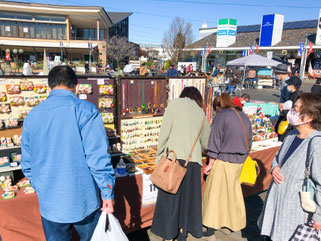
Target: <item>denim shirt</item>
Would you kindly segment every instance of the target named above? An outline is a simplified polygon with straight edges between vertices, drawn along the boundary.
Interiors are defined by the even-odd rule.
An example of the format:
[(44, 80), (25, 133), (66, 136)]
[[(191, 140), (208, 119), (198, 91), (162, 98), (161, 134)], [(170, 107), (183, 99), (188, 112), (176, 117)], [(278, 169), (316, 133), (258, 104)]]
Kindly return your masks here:
[(22, 143), (22, 155), (21, 159), (22, 171), (30, 181), (38, 196), (41, 215), (48, 220), (60, 223), (74, 223), (82, 220), (101, 207), (99, 189), (104, 200), (113, 199), (113, 191), (115, 179), (110, 157), (107, 151), (108, 147), (108, 141), (102, 119), (96, 107), (91, 103), (80, 99), (70, 91), (61, 89), (52, 90), (48, 98), (30, 111), (23, 124)]

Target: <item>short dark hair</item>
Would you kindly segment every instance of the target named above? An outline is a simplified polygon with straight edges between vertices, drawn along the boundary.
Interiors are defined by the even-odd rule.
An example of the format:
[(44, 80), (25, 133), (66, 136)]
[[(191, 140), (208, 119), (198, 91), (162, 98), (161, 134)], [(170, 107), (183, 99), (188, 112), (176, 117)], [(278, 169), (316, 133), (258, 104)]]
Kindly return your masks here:
[(72, 68), (70, 66), (64, 65), (65, 66), (60, 65), (55, 67), (49, 72), (48, 79), (48, 83), (50, 88), (52, 89), (56, 87), (61, 85), (72, 89), (73, 88), (78, 84), (77, 76), (76, 75)]
[(307, 115), (312, 117), (313, 119), (311, 123), (309, 123), (312, 128), (320, 131), (321, 129), (321, 96), (320, 94), (306, 93), (302, 93), (297, 97), (297, 101), (299, 98), (302, 102), (302, 105), (300, 109), (300, 114), (303, 115)]
[(197, 88), (193, 87), (185, 87), (181, 93), (180, 96), (180, 98), (184, 98), (187, 97), (193, 100), (202, 108), (203, 104), (203, 99), (201, 94)]
[(248, 94), (244, 93), (245, 94), (242, 94), (241, 98), (250, 100), (250, 96)]

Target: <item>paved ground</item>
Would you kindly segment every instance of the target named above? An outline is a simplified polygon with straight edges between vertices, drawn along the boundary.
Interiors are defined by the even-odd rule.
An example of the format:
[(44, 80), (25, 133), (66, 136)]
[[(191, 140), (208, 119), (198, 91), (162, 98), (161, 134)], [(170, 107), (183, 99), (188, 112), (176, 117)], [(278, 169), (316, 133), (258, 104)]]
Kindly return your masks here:
[[(226, 235), (218, 230), (215, 235), (218, 241), (242, 241), (240, 240), (257, 241), (264, 240), (264, 238), (259, 234), (259, 230), (256, 224), (256, 222), (261, 212), (264, 200), (265, 200), (266, 192), (264, 192), (258, 195), (251, 196), (245, 199), (246, 210), (247, 214), (247, 227), (241, 231), (233, 233), (229, 235)], [(147, 228), (128, 235), (129, 241), (161, 241), (162, 239), (152, 233), (149, 228)], [(189, 241), (212, 241), (212, 239), (203, 237), (199, 239), (192, 237), (190, 234), (187, 239)]]
[[(256, 223), (259, 216), (261, 212), (264, 200), (266, 196), (266, 192), (261, 193), (261, 194), (248, 197), (245, 200), (247, 215), (247, 227), (241, 231), (237, 232), (227, 235), (219, 231), (216, 232), (217, 241), (260, 241), (265, 239), (259, 234), (259, 230)], [(242, 90), (242, 93), (248, 93), (251, 97), (252, 100), (273, 101), (278, 103), (279, 97), (279, 90), (269, 88), (265, 88), (261, 90), (251, 90), (253, 89)], [(161, 241), (162, 239), (155, 235), (150, 231), (150, 227), (130, 234), (129, 233), (128, 237), (130, 241)], [(315, 81), (307, 80), (302, 83), (301, 90), (304, 92), (310, 92), (312, 86)], [(187, 241), (213, 241), (209, 238), (202, 238), (198, 239), (193, 237), (189, 234)]]

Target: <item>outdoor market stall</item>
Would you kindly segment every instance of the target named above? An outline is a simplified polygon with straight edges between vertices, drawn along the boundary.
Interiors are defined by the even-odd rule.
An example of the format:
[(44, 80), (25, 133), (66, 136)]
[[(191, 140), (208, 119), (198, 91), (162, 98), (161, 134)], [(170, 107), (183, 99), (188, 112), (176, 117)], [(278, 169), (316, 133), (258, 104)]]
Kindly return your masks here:
[[(81, 85), (79, 91), (79, 98), (85, 99), (95, 104), (102, 113), (107, 113), (115, 118), (107, 118), (108, 128), (117, 128), (122, 137), (122, 146), (118, 142), (120, 137), (109, 131), (110, 150), (114, 167), (116, 167), (120, 156), (133, 168), (128, 172), (128, 176), (116, 178), (115, 193), (115, 215), (120, 222), (125, 232), (128, 233), (151, 225), (153, 217), (154, 207), (157, 195), (157, 190), (149, 178), (156, 165), (155, 161), (157, 141), (163, 115), (169, 96), (166, 87), (168, 83), (165, 78), (125, 77), (118, 79), (117, 83), (107, 78), (78, 78)], [(20, 240), (44, 240), (39, 210), (37, 195), (28, 186), (18, 189), (14, 198), (7, 200), (0, 200), (0, 232), (3, 241)], [(279, 147), (278, 143), (271, 138), (274, 133), (267, 119), (263, 114), (256, 113), (250, 116), (257, 141), (250, 155), (252, 159), (256, 160), (261, 168), (261, 172), (257, 184), (253, 187), (244, 187), (245, 196), (255, 194), (267, 189), (271, 179), (269, 172), (272, 160)], [(176, 78), (171, 80), (172, 88), (169, 84), (169, 93), (177, 93), (186, 86), (196, 86), (205, 97), (205, 79), (199, 78)], [(18, 127), (11, 129), (5, 128), (0, 131), (4, 135), (21, 135), (22, 119)], [(10, 167), (10, 163), (20, 163), (12, 159), (6, 167), (0, 167), (0, 171), (11, 172), (21, 167)], [(20, 146), (13, 150), (19, 154)], [(5, 88), (6, 96), (11, 96)], [(11, 150), (6, 145), (5, 151)], [(9, 152), (9, 159), (14, 158)], [(119, 152), (122, 147), (123, 153)], [(4, 85), (8, 83), (7, 79)]]
[(235, 59), (231, 61), (228, 61), (226, 65), (229, 67), (235, 66), (233, 67), (244, 67), (244, 75), (243, 79), (245, 79), (246, 78), (245, 73), (246, 73), (248, 68), (257, 68), (258, 70), (257, 76), (258, 78), (258, 83), (262, 85), (273, 86), (273, 84), (272, 71), (268, 71), (266, 68), (265, 70), (261, 69), (260, 71), (259, 67), (268, 67), (272, 68), (277, 66), (280, 62), (255, 54)]

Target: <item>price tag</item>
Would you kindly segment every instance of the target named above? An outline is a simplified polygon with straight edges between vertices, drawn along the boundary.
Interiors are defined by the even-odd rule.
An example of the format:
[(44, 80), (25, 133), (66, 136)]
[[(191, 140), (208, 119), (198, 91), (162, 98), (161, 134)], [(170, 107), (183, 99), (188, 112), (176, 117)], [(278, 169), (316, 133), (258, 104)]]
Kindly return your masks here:
[(79, 99), (86, 100), (87, 100), (87, 94), (79, 94)]
[(16, 162), (11, 162), (10, 165), (12, 167), (17, 167), (18, 165), (18, 163)]
[(97, 85), (104, 85), (105, 84), (105, 80), (103, 79), (97, 79)]
[(155, 185), (151, 182), (150, 177), (151, 175), (144, 174), (142, 175), (143, 181), (143, 188), (142, 201), (142, 205), (144, 206), (148, 206), (153, 205), (156, 203), (157, 195), (158, 191)]

